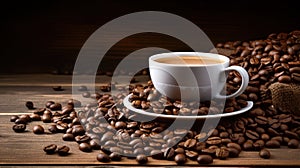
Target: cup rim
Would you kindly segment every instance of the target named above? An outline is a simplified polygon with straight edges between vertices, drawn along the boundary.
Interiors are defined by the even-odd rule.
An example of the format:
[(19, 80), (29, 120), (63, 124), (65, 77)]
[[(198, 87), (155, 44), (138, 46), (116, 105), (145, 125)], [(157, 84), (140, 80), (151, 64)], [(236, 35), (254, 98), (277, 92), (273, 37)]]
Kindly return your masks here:
[[(205, 67), (222, 65), (226, 65), (231, 60), (226, 56), (222, 55), (213, 53), (197, 52), (168, 52), (166, 53), (162, 53), (153, 55), (149, 57), (149, 67), (151, 67), (153, 65), (165, 66), (174, 67)], [(187, 55), (203, 57), (212, 57), (224, 60), (222, 63), (210, 64), (174, 64), (157, 62), (156, 59), (161, 58), (170, 57), (179, 56), (182, 55)]]

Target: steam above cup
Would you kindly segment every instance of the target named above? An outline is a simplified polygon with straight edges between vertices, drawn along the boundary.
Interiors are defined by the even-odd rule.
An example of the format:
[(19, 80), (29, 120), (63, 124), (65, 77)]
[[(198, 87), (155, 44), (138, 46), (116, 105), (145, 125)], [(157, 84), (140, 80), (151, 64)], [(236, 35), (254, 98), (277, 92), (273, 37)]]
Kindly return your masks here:
[[(212, 99), (224, 99), (238, 96), (243, 93), (248, 85), (249, 79), (247, 71), (243, 68), (239, 66), (229, 66), (229, 58), (225, 56), (211, 53), (193, 52), (171, 52), (169, 53), (165, 53), (153, 55), (149, 59), (149, 67), (151, 79), (156, 89), (162, 94), (174, 100), (193, 101), (209, 101)], [(233, 70), (237, 71), (240, 75), (242, 82), (239, 89), (236, 92), (229, 95), (222, 94), (221, 92), (225, 90), (227, 76), (228, 72)]]

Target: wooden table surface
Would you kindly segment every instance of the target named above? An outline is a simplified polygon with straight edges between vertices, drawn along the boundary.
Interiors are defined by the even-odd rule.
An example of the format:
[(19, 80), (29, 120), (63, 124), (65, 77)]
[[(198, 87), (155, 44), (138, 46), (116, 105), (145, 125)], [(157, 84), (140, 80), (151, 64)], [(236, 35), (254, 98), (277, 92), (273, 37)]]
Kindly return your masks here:
[[(0, 94), (1, 98), (0, 105), (0, 140), (1, 144), (0, 151), (0, 166), (5, 165), (72, 165), (109, 166), (138, 166), (135, 160), (125, 158), (120, 162), (101, 163), (96, 160), (96, 155), (100, 152), (95, 150), (90, 153), (85, 153), (80, 151), (76, 142), (68, 142), (62, 140), (62, 134), (50, 134), (36, 135), (32, 133), (32, 127), (37, 124), (46, 125), (50, 125), (40, 122), (33, 122), (29, 124), (26, 132), (22, 133), (15, 133), (12, 129), (13, 124), (9, 121), (11, 114), (29, 113), (25, 106), (25, 102), (29, 100), (33, 101), (36, 107), (43, 107), (46, 100), (53, 100), (59, 102), (63, 102), (72, 97), (71, 92), (71, 76), (39, 74), (37, 75), (12, 75), (8, 76), (4, 75), (0, 75)], [(300, 149), (290, 149), (282, 147), (279, 149), (270, 149), (272, 156), (270, 159), (263, 159), (258, 156), (258, 152), (242, 152), (238, 158), (231, 158), (224, 160), (215, 159), (213, 164), (208, 166), (264, 166), (300, 166)], [(43, 151), (44, 146), (53, 143), (60, 145), (66, 145), (71, 148), (70, 155), (63, 157), (56, 155), (46, 155)], [(150, 158), (147, 165), (156, 166), (172, 166), (177, 164), (174, 161), (156, 160)], [(54, 85), (61, 85), (66, 90), (58, 92), (51, 90)], [(199, 166), (196, 161), (189, 161), (184, 165), (193, 166)], [(110, 79), (105, 76), (97, 76), (101, 82), (106, 82)], [(83, 104), (87, 103), (92, 100), (88, 99)], [(146, 78), (141, 77), (141, 81)]]

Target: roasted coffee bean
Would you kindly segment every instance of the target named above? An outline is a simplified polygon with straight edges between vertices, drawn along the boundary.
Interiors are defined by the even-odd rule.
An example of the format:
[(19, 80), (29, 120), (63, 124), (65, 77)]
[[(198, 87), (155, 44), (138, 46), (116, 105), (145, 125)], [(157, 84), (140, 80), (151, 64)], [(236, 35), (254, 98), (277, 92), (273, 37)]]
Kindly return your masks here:
[(260, 150), (264, 147), (265, 143), (263, 140), (257, 140), (257, 141), (253, 143), (253, 146), (255, 150)]
[(110, 160), (115, 161), (121, 161), (122, 157), (121, 155), (115, 152), (112, 152), (109, 156)]
[(101, 142), (97, 139), (93, 139), (89, 141), (89, 143), (92, 149), (97, 150), (99, 150), (101, 148), (100, 143)]
[(118, 129), (123, 129), (127, 127), (126, 123), (122, 121), (119, 121), (115, 123), (115, 128)]
[(62, 105), (59, 103), (53, 103), (55, 104), (51, 104), (49, 108), (51, 108), (49, 109), (54, 111), (57, 110), (61, 110), (62, 109)]
[(179, 165), (181, 165), (185, 163), (186, 162), (186, 158), (184, 154), (178, 154), (174, 157), (174, 161)]
[(140, 155), (137, 155), (136, 159), (137, 163), (142, 164), (146, 164), (148, 161), (148, 157), (147, 156), (143, 154), (138, 154)]
[(78, 143), (88, 142), (90, 139), (90, 137), (86, 135), (82, 135), (82, 136), (79, 135), (75, 137), (75, 141)]
[(55, 153), (57, 146), (58, 145), (53, 144), (49, 144), (51, 145), (48, 145), (43, 148), (44, 152), (48, 153), (46, 154), (51, 154)]
[(198, 156), (198, 152), (189, 150), (185, 150), (185, 154), (188, 158), (192, 160), (196, 160)]
[(176, 148), (175, 151), (176, 154), (184, 154), (185, 150), (182, 148)]
[(14, 122), (20, 117), (16, 115), (12, 116), (11, 115), (10, 122)]
[[(165, 148), (164, 154), (164, 158), (166, 158), (168, 160), (173, 160), (175, 155), (175, 151), (174, 148), (170, 147), (166, 149)], [(184, 153), (184, 152), (185, 151), (181, 152)]]
[(211, 137), (207, 139), (206, 143), (210, 145), (217, 145), (222, 143), (222, 139), (219, 137)]
[(241, 149), (241, 146), (239, 144), (235, 143), (228, 143), (227, 146), (229, 148), (234, 148), (238, 150), (240, 153)]
[(87, 143), (83, 142), (85, 143), (80, 143), (79, 145), (79, 149), (84, 152), (91, 152), (92, 150), (91, 146)]
[(154, 160), (155, 159), (161, 160), (164, 156), (162, 155), (164, 155), (162, 151), (160, 150), (155, 149), (151, 151), (150, 154)]
[(261, 149), (263, 150), (260, 150), (259, 155), (261, 158), (268, 159), (271, 157), (271, 152), (270, 154), (269, 150), (265, 149)]
[(82, 97), (86, 98), (90, 98), (91, 96), (90, 92), (83, 92), (82, 95)]
[(32, 101), (27, 101), (25, 104), (25, 105), (29, 110), (34, 109), (34, 105)]
[(136, 156), (140, 154), (144, 154), (145, 152), (143, 148), (136, 148), (135, 150), (134, 148), (133, 155), (135, 155)]
[(252, 143), (248, 141), (249, 142), (245, 142), (243, 145), (243, 149), (246, 151), (254, 150), (253, 149), (253, 143)]
[(67, 146), (60, 146), (62, 147), (58, 147), (57, 151), (60, 156), (65, 156), (69, 154), (70, 148)]
[(216, 157), (220, 159), (225, 159), (229, 157), (229, 151), (226, 147), (223, 147), (216, 149)]
[(36, 134), (43, 134), (44, 133), (44, 129), (41, 125), (37, 125), (33, 127), (33, 133)]
[(26, 125), (24, 124), (17, 124), (13, 125), (12, 129), (16, 132), (18, 132), (16, 133), (24, 132), (26, 128)]
[(238, 157), (240, 152), (239, 150), (233, 147), (230, 147), (226, 149), (229, 151), (229, 157), (235, 158), (233, 157)]
[(84, 128), (80, 125), (76, 125), (72, 127), (73, 129), (72, 130), (72, 134), (75, 136), (80, 135), (84, 135), (85, 133), (85, 132)]
[(213, 163), (213, 159), (212, 156), (208, 155), (204, 155), (202, 154), (197, 157), (197, 162), (200, 164), (208, 164)]
[(298, 148), (299, 146), (299, 141), (296, 139), (292, 139), (287, 143), (289, 144), (287, 144), (289, 148)]
[(32, 114), (30, 115), (31, 121), (40, 121), (41, 119), (40, 115), (36, 114)]
[(270, 140), (266, 142), (265, 146), (269, 148), (280, 148), (280, 142), (279, 142), (276, 140)]
[(74, 135), (70, 133), (67, 133), (63, 135), (62, 138), (64, 141), (74, 141), (75, 140)]
[(50, 123), (52, 119), (50, 115), (44, 114), (41, 118), (41, 120), (45, 123)]
[(55, 91), (63, 91), (64, 89), (63, 90), (62, 86), (54, 86), (51, 88)]
[(249, 139), (256, 140), (260, 138), (258, 137), (260, 137), (258, 133), (251, 130), (247, 130), (245, 134)]
[(96, 159), (100, 162), (110, 162), (110, 158), (107, 154), (103, 153), (99, 153), (96, 158), (98, 158)]
[(188, 149), (193, 148), (196, 144), (197, 143), (196, 139), (189, 139), (185, 141), (184, 146), (184, 147)]
[(23, 118), (19, 118), (17, 119), (16, 119), (14, 123), (17, 124), (27, 124), (27, 120)]
[(268, 123), (268, 119), (266, 117), (262, 116), (257, 116), (255, 119), (256, 122), (261, 125), (266, 125)]
[(279, 77), (278, 80), (279, 82), (284, 83), (290, 83), (291, 81), (291, 77), (286, 75), (283, 75)]

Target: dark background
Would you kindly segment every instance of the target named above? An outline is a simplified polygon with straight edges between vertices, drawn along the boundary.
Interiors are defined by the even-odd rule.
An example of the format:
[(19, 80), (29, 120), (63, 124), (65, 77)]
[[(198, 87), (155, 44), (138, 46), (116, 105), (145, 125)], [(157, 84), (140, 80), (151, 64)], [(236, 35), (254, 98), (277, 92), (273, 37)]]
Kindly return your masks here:
[[(260, 1), (254, 0), (250, 1), (222, 2), (215, 1), (201, 2), (193, 2), (183, 1), (179, 2), (162, 0), (160, 1), (116, 1), (112, 2), (108, 1), (86, 1), (82, 2), (72, 1), (11, 1), (1, 4), (0, 10), (1, 24), (0, 34), (1, 58), (0, 73), (4, 74), (21, 73), (49, 73), (55, 70), (64, 73), (68, 71), (72, 71), (73, 66), (79, 51), (83, 44), (92, 33), (104, 24), (120, 16), (134, 12), (149, 10), (161, 11), (173, 13), (183, 17), (191, 21), (200, 27), (204, 31), (214, 44), (220, 42), (240, 40), (245, 41), (265, 38), (271, 33), (289, 32), (300, 28), (300, 18), (299, 9), (295, 1), (287, 0), (278, 2), (276, 1)], [(107, 54), (120, 58), (133, 51), (140, 48), (153, 46), (164, 47), (171, 50), (178, 51), (188, 50), (189, 48), (177, 40), (163, 35), (153, 34), (142, 34), (132, 36), (122, 40), (113, 47)], [(140, 42), (146, 39), (147, 43)]]

